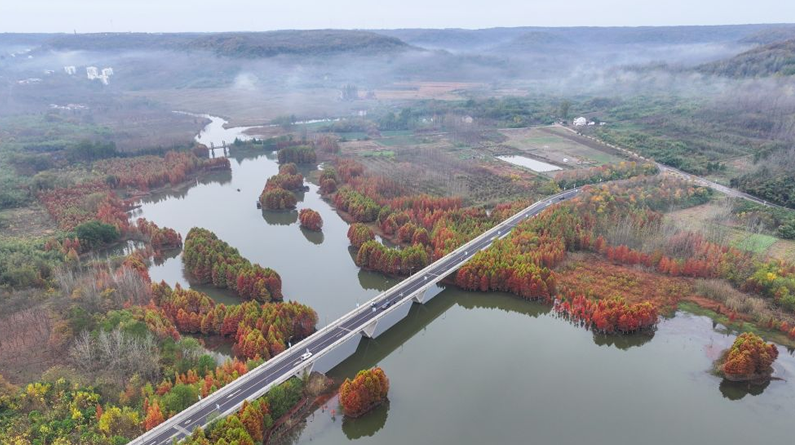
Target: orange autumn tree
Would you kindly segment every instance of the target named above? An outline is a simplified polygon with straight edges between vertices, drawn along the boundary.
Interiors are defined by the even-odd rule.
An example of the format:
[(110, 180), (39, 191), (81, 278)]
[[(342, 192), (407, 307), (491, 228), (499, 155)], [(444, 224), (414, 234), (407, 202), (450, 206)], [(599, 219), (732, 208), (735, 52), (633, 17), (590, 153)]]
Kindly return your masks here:
[(157, 401), (150, 405), (146, 411), (146, 417), (144, 423), (144, 427), (146, 431), (148, 431), (160, 424), (165, 420), (162, 412)]
[(747, 380), (769, 375), (772, 373), (772, 365), (778, 356), (778, 351), (775, 345), (771, 343), (765, 343), (764, 340), (754, 333), (747, 332), (739, 335), (736, 339), (732, 346), (724, 355), (723, 363), (720, 368), (726, 378), (730, 380)]
[(352, 246), (358, 249), (366, 242), (374, 239), (374, 232), (367, 225), (360, 223), (353, 223), (349, 228), (347, 235)]
[(359, 417), (386, 399), (389, 388), (389, 381), (384, 372), (379, 366), (371, 369), (359, 371), (353, 380), (347, 379), (341, 384), (339, 395), (340, 403), (346, 416), (355, 417)]
[(317, 211), (310, 209), (302, 209), (299, 213), (299, 217), (300, 225), (305, 228), (309, 230), (316, 231), (320, 231), (323, 225), (323, 221), (321, 215)]

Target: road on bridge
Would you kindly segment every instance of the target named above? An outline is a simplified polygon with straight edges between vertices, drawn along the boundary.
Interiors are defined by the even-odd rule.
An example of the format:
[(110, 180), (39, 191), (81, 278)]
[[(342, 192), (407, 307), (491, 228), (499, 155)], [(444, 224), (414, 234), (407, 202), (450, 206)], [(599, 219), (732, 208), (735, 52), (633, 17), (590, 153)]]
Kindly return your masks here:
[(580, 190), (574, 189), (537, 202), (504, 221), (469, 243), (444, 257), (374, 298), (365, 306), (358, 308), (239, 378), (131, 442), (136, 445), (166, 445), (189, 435), (195, 428), (205, 426), (220, 413), (226, 413), (241, 406), (244, 401), (254, 399), (264, 386), (286, 376), (295, 375), (304, 363), (302, 356), (308, 352), (317, 355), (351, 332), (360, 332), (384, 310), (407, 299), (427, 285), (427, 281), (436, 277), (448, 275), (479, 251), (489, 247), (496, 239), (504, 237), (522, 220), (536, 215), (548, 207), (577, 195)]

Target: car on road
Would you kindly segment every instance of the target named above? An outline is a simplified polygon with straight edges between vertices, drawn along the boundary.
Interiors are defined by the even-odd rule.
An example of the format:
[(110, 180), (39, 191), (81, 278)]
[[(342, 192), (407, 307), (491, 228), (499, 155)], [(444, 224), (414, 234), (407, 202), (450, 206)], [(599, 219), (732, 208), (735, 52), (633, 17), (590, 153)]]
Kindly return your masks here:
[(312, 356), (312, 352), (311, 352), (307, 350), (305, 353), (300, 356), (300, 360), (302, 361), (306, 361), (308, 359)]
[(382, 310), (384, 310), (391, 306), (392, 302), (390, 301), (386, 301), (381, 307)]

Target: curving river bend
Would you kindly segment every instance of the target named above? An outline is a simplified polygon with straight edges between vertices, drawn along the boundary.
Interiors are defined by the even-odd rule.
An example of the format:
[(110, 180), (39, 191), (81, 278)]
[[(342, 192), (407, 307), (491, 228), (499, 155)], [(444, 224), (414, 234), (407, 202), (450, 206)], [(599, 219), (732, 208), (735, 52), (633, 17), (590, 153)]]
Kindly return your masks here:
[[(728, 384), (708, 372), (718, 352), (734, 339), (706, 318), (681, 312), (661, 322), (654, 336), (599, 337), (554, 316), (549, 307), (498, 293), (470, 293), (450, 288), (424, 306), (414, 306), (408, 318), (376, 340), (362, 342), (356, 354), (329, 373), (336, 378), (352, 377), (358, 370), (379, 364), (391, 379), (390, 403), (353, 422), (332, 415), (334, 400), (296, 427), (283, 443), (339, 444), (349, 442), (387, 444), (536, 444), (788, 444), (795, 435), (795, 357), (781, 346), (775, 375), (780, 378), (763, 387)], [(322, 235), (303, 231), (297, 223), (297, 211), (283, 213), (258, 210), (255, 204), (267, 178), (279, 168), (272, 154), (232, 149), (231, 172), (213, 172), (181, 191), (164, 192), (145, 199), (136, 214), (179, 231), (184, 237), (192, 226), (208, 227), (252, 261), (275, 269), (282, 276), (284, 297), (308, 304), (318, 312), (321, 326), (394, 284), (394, 280), (357, 269), (347, 246), (347, 225), (318, 194), (315, 183), (301, 198), (297, 209), (309, 207), (320, 212), (325, 222)], [(190, 285), (178, 255), (150, 268), (151, 279)], [(223, 129), (223, 120), (216, 117), (202, 134), (203, 143), (229, 141), (244, 134), (240, 128)], [(238, 302), (234, 296), (199, 286), (219, 302)]]

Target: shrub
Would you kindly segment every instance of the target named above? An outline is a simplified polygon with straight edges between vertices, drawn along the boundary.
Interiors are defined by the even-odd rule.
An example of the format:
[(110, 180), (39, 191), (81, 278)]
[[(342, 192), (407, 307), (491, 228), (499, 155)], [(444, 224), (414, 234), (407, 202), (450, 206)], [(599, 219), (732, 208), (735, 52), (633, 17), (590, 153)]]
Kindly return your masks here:
[(75, 236), (80, 240), (81, 244), (90, 248), (111, 243), (117, 241), (120, 235), (115, 226), (95, 220), (77, 225), (74, 230)]

